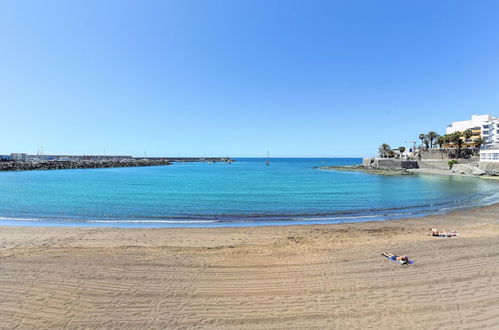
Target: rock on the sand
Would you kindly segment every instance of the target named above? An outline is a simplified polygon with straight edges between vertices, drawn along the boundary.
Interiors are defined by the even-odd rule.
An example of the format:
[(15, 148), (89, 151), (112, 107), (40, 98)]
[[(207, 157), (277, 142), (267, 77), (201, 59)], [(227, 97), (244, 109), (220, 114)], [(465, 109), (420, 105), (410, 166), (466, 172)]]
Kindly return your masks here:
[(479, 167), (465, 164), (456, 164), (452, 167), (451, 171), (454, 173), (458, 173), (470, 175), (480, 176), (485, 174), (485, 171), (481, 170)]

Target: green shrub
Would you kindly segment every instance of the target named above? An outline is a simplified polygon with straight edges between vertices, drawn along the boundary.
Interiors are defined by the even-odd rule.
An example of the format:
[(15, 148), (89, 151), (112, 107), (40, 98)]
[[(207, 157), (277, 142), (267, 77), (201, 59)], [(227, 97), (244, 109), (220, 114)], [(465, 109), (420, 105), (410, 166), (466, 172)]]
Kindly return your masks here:
[(456, 160), (449, 160), (448, 163), (449, 169), (452, 169), (453, 165), (458, 163), (458, 161)]

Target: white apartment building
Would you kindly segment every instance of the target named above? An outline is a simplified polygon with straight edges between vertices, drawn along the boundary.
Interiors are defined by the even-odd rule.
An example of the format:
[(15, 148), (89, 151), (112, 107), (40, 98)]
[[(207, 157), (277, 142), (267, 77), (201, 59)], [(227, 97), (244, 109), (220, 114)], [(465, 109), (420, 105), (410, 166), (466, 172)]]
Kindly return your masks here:
[(446, 134), (451, 134), (458, 131), (464, 131), (468, 129), (478, 128), (478, 127), (482, 128), (485, 124), (490, 122), (497, 118), (495, 118), (490, 115), (472, 115), (472, 116), (471, 120), (460, 121), (452, 122), (446, 129)]
[(480, 161), (489, 162), (499, 162), (499, 118), (488, 115), (472, 115), (471, 120), (452, 122), (446, 129), (446, 134), (450, 134), (459, 131), (463, 131), (469, 129), (476, 131), (480, 128), (480, 133), (481, 137), (484, 141), (480, 151)]
[(489, 121), (483, 122), (482, 127), (481, 135), (484, 140), (484, 145), (498, 144), (499, 142), (499, 118), (495, 118), (491, 117)]
[(495, 162), (499, 163), (499, 147), (494, 148), (496, 149), (484, 149), (480, 150), (480, 162)]
[(499, 118), (490, 117), (489, 120), (482, 123), (481, 136), (484, 141), (484, 143), (480, 151), (480, 161), (487, 162), (499, 162)]

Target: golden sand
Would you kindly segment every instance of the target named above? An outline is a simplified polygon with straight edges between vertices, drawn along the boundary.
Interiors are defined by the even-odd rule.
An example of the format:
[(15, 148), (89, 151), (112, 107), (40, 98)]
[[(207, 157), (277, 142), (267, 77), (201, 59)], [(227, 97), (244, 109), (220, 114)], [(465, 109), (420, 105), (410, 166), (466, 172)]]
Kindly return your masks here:
[[(0, 328), (193, 328), (238, 329), (295, 328), (455, 329), (468, 328), (499, 329), (499, 205), (477, 209), (456, 212), (446, 215), (393, 221), (350, 224), (246, 228), (195, 229), (147, 229), (0, 227)], [(407, 255), (416, 261), (414, 265), (404, 266), (381, 257), (382, 252)], [(459, 231), (462, 236), (455, 238), (435, 238), (427, 235), (430, 227)]]

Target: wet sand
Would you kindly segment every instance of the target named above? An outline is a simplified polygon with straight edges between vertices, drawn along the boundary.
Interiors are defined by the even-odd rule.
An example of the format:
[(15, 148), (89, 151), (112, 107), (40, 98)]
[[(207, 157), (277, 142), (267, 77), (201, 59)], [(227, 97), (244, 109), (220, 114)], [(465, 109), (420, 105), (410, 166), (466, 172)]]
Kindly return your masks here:
[[(498, 205), (478, 209), (455, 212), (447, 215), (391, 221), (350, 224), (277, 227), (201, 229), (137, 229), (38, 227), (0, 227), (0, 328), (190, 328), (245, 329), (290, 328), (461, 329), (468, 328), (499, 329), (499, 234)], [(462, 236), (455, 238), (436, 238), (426, 235), (430, 227), (459, 231)], [(408, 255), (417, 262), (409, 266), (400, 265), (381, 256), (382, 252)]]

